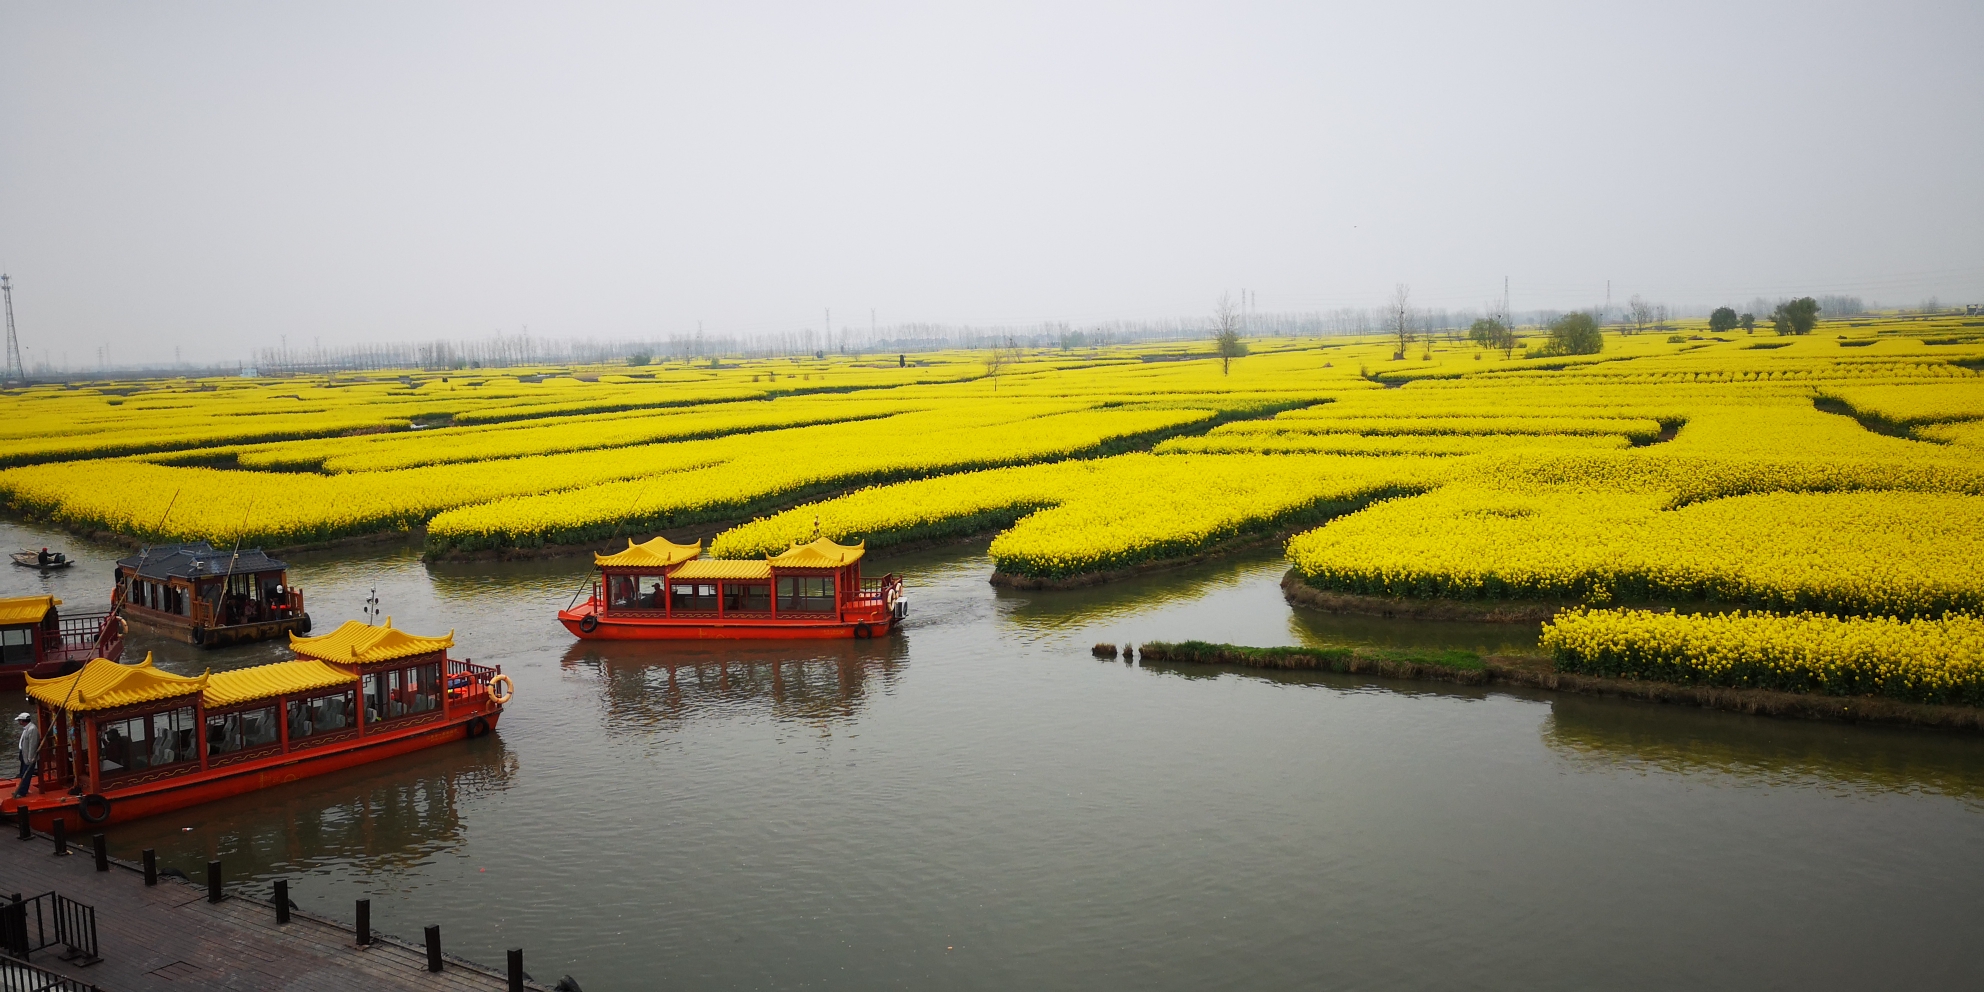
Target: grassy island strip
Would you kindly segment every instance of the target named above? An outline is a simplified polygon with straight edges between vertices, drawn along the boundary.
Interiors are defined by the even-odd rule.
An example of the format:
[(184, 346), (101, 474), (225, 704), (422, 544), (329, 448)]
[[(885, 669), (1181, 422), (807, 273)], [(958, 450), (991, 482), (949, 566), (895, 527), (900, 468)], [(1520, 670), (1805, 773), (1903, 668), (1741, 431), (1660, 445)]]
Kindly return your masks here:
[(1141, 646), (1144, 660), (1287, 670), (1315, 670), (1477, 684), (1488, 681), (1488, 667), (1478, 653), (1459, 650), (1432, 651), (1355, 647), (1251, 647), (1191, 640), (1177, 643), (1150, 642)]
[[(1628, 657), (1655, 658), (1648, 642), (1631, 649), (1634, 631), (1662, 631), (1673, 622), (1704, 621), (1722, 638), (1777, 637), (1786, 629), (1801, 637), (1828, 622), (1843, 627), (1826, 641), (1837, 646), (1879, 638), (1884, 624), (1904, 629), (1903, 637), (1956, 638), (1951, 654), (1969, 651), (1966, 662), (1953, 667), (1972, 680), (1979, 661), (1978, 641), (1984, 622), (1962, 616), (1945, 621), (1963, 629), (1943, 633), (1911, 627), (1939, 622), (1847, 621), (1823, 617), (1698, 616), (1662, 614), (1628, 618), (1629, 628), (1595, 628), (1614, 619), (1589, 612), (1565, 614), (1563, 625), (1545, 628), (1545, 642), (1553, 654), (1486, 656), (1463, 650), (1422, 650), (1357, 647), (1255, 647), (1197, 641), (1144, 643), (1140, 651), (1144, 663), (1214, 665), (1289, 671), (1319, 671), (1470, 685), (1502, 684), (1594, 695), (1605, 695), (1779, 717), (1902, 724), (1984, 731), (1984, 707), (1963, 700), (1979, 698), (1975, 690), (1925, 692), (1909, 688), (1926, 680), (1890, 674), (1897, 666), (1875, 664), (1871, 671), (1889, 673), (1886, 683), (1840, 678), (1787, 691), (1799, 682), (1743, 675), (1739, 666), (1725, 664), (1717, 675), (1705, 665), (1622, 663)], [(1772, 631), (1756, 632), (1734, 629), (1745, 622), (1770, 624)], [(1837, 660), (1818, 669), (1838, 672), (1848, 666)], [(1906, 653), (1913, 649), (1896, 641), (1885, 650)], [(1114, 650), (1098, 644), (1096, 654), (1113, 657)], [(1609, 654), (1594, 647), (1609, 635)], [(1702, 655), (1703, 661), (1726, 661), (1726, 655)]]

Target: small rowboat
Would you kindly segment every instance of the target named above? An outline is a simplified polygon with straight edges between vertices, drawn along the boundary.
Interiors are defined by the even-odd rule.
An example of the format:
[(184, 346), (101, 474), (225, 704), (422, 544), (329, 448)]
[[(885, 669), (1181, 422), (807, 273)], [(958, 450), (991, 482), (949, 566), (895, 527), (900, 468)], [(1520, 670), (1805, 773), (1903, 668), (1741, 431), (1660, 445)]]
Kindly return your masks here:
[(41, 552), (21, 550), (11, 554), (12, 562), (18, 566), (38, 569), (44, 571), (71, 567), (75, 563), (59, 552), (50, 552), (48, 560), (44, 561), (40, 558)]

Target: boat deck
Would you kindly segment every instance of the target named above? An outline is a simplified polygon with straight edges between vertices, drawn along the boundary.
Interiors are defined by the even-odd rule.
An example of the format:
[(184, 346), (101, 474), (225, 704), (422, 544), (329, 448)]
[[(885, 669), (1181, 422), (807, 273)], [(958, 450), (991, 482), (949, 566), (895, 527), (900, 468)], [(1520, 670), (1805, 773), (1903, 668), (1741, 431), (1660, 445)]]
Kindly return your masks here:
[[(69, 856), (54, 856), (52, 840), (43, 834), (22, 842), (10, 830), (0, 837), (0, 865), (9, 891), (30, 895), (50, 891), (95, 907), (101, 962), (84, 967), (62, 961), (59, 945), (32, 954), (32, 965), (116, 992), (182, 992), (185, 988), (330, 992), (401, 989), (434, 992), (481, 992), (508, 988), (506, 972), (448, 955), (441, 972), (428, 973), (425, 947), (380, 934), (368, 948), (356, 947), (353, 927), (293, 910), (290, 923), (277, 925), (271, 902), (230, 893), (220, 904), (208, 903), (206, 887), (165, 876), (148, 888), (136, 866), (114, 860), (108, 872), (96, 872), (88, 834), (72, 839)], [(542, 982), (528, 982), (526, 989), (551, 992)], [(438, 920), (445, 943), (448, 920)]]

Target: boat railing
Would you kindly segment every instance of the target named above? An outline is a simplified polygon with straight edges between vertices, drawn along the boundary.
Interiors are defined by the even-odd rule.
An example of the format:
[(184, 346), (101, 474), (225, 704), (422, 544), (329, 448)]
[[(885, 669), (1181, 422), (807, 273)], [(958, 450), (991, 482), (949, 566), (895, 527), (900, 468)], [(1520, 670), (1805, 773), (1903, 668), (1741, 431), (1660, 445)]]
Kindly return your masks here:
[(500, 673), (500, 667), (479, 665), (463, 660), (448, 658), (446, 662), (447, 676), (445, 682), (446, 688), (450, 695), (457, 698), (484, 691), (492, 679)]
[(109, 612), (101, 613), (64, 615), (59, 618), (57, 631), (43, 654), (46, 660), (85, 661), (95, 657), (116, 657), (115, 648), (121, 643), (122, 630)]
[(65, 947), (63, 959), (88, 964), (100, 960), (94, 907), (77, 902), (51, 891), (23, 900), (18, 896), (10, 903), (0, 904), (0, 948), (13, 957), (25, 961), (33, 951), (41, 950), (59, 943)]
[(891, 590), (900, 595), (902, 581), (898, 575), (891, 573), (877, 578), (862, 578), (858, 593), (851, 598), (851, 603), (868, 605), (886, 603)]

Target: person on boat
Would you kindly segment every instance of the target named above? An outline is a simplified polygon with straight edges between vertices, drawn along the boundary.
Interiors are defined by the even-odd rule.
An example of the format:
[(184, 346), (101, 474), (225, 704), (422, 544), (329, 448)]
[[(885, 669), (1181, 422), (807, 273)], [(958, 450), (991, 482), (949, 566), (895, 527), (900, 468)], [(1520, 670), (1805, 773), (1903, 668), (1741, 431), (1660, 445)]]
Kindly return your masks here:
[(41, 567), (46, 567), (51, 564), (51, 555), (47, 547), (43, 547), (38, 554), (38, 565)]
[(19, 781), (14, 796), (18, 798), (26, 795), (38, 765), (40, 742), (40, 732), (30, 713), (24, 712), (17, 715), (17, 725), (22, 728), (18, 743), (19, 751)]

